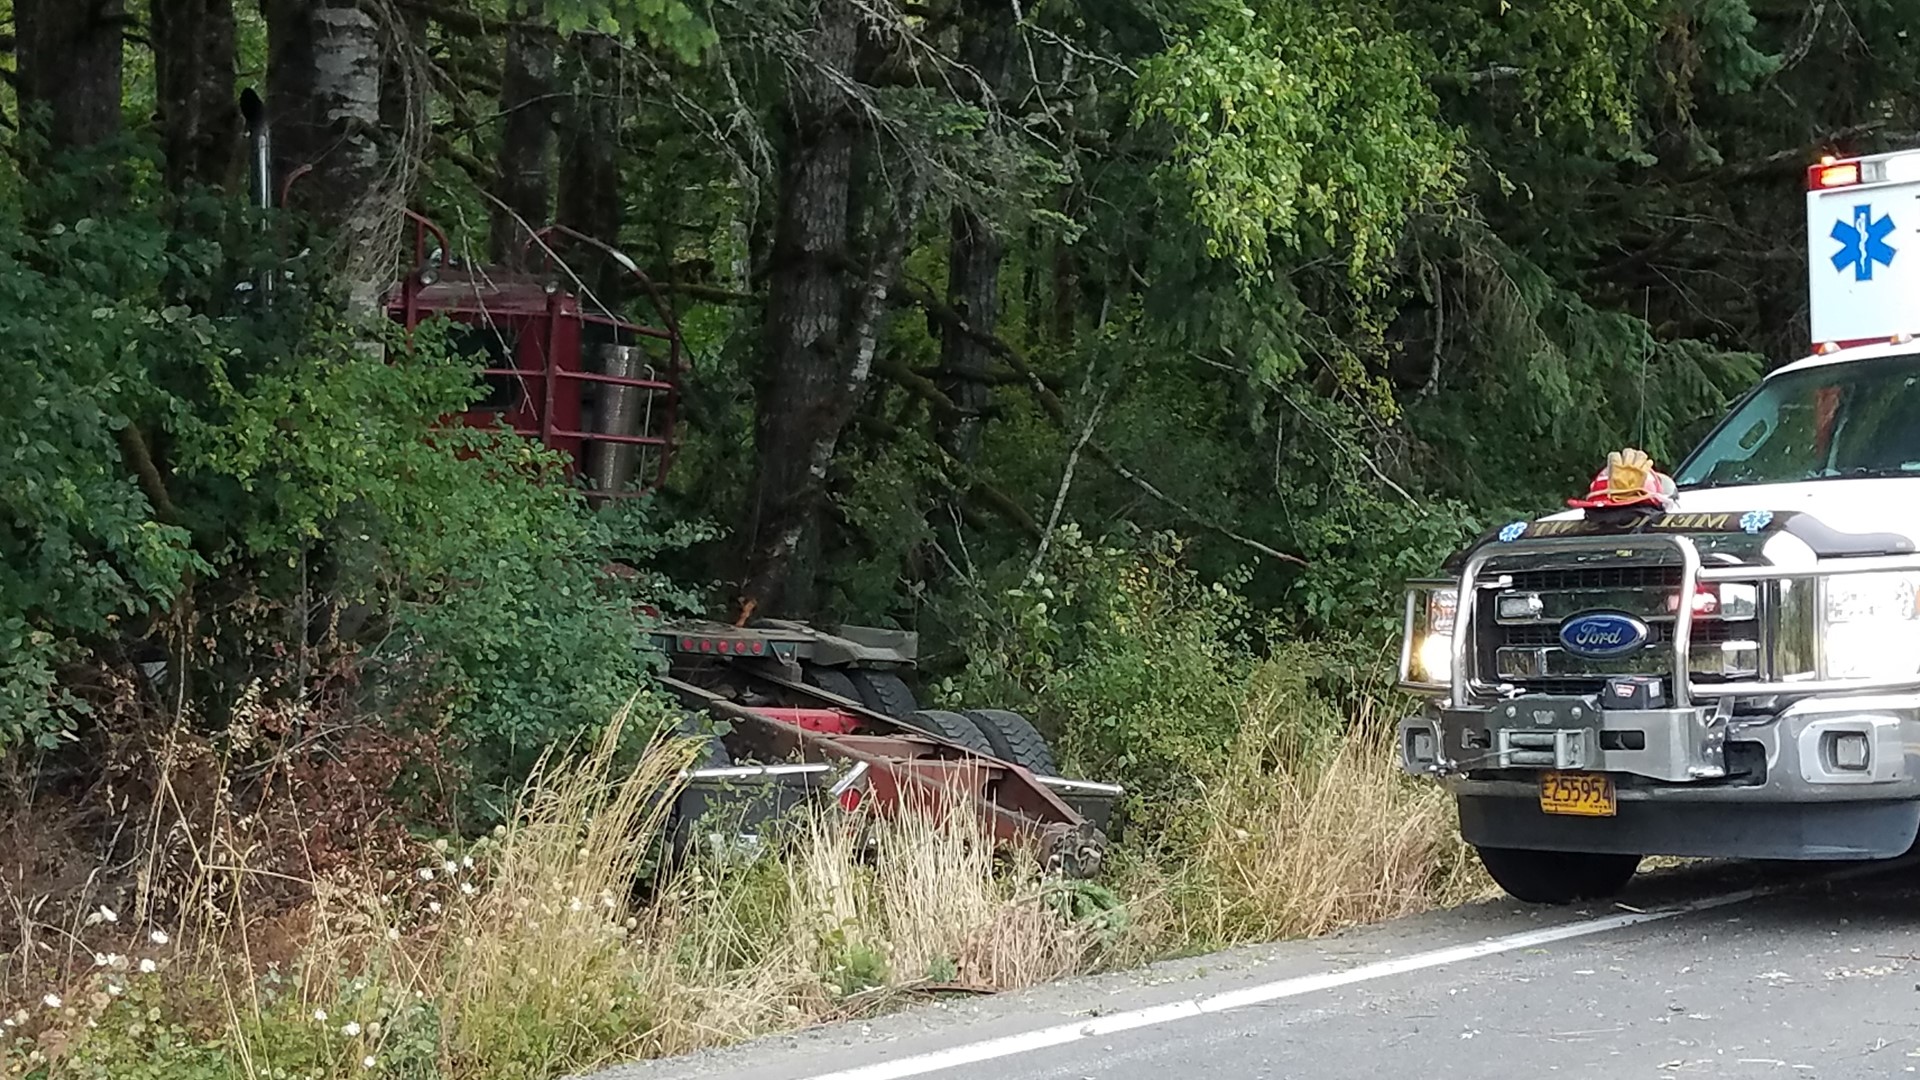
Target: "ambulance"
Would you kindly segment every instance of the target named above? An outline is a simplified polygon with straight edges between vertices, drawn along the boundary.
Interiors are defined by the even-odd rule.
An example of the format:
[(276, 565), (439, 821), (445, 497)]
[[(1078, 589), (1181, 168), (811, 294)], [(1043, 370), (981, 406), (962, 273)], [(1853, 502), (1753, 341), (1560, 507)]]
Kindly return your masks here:
[(1402, 767), (1443, 784), (1457, 801), (1461, 831), (1498, 885), (1523, 902), (1560, 903), (1611, 896), (1627, 885), (1646, 855), (1775, 860), (1875, 860), (1907, 854), (1920, 834), (1920, 324), (1920, 151), (1819, 161), (1806, 174), (1810, 354), (1774, 371), (1744, 396), (1692, 452), (1676, 463), (1655, 462), (1636, 448), (1617, 451), (1562, 511), (1493, 528), (1406, 591), (1399, 683), (1422, 703), (1398, 728)]

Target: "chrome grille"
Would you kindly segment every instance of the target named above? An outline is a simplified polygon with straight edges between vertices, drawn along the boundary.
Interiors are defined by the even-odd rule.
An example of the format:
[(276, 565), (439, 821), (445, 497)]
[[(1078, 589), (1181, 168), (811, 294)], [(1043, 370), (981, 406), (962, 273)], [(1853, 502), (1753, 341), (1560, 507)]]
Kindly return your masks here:
[(1548, 568), (1516, 571), (1504, 576), (1512, 578), (1512, 585), (1505, 591), (1526, 592), (1558, 592), (1577, 590), (1644, 589), (1650, 588), (1676, 589), (1680, 586), (1682, 571), (1678, 565), (1624, 565), (1584, 567)]
[[(1683, 573), (1679, 565), (1654, 563), (1595, 563), (1582, 558), (1579, 565), (1517, 567), (1490, 574), (1476, 603), (1474, 663), (1484, 682), (1506, 683), (1533, 693), (1586, 694), (1600, 691), (1609, 677), (1625, 675), (1673, 676), (1671, 648)], [(1694, 615), (1688, 663), (1697, 682), (1758, 674), (1759, 644), (1758, 613), (1749, 587), (1746, 600)], [(1649, 636), (1642, 648), (1625, 657), (1597, 660), (1577, 656), (1561, 647), (1558, 628), (1565, 619), (1589, 611), (1615, 611), (1634, 616), (1646, 624)]]

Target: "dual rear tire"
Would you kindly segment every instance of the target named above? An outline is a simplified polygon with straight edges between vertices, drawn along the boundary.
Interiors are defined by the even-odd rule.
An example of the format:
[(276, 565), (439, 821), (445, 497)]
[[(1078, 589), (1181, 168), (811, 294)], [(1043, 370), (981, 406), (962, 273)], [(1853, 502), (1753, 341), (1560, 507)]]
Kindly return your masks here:
[(1040, 775), (1058, 775), (1058, 763), (1045, 739), (1030, 721), (1016, 712), (994, 709), (960, 711), (920, 709), (910, 687), (898, 675), (885, 671), (809, 667), (805, 676), (807, 682), (828, 692), (860, 703), (872, 710), (972, 750), (1012, 762)]

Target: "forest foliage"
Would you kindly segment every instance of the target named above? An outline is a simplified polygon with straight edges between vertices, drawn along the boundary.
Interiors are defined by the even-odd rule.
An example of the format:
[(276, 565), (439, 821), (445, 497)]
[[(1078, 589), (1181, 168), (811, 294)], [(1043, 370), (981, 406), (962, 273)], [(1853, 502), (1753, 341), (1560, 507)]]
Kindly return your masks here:
[[(1305, 639), (1339, 669), (1392, 624), (1399, 584), (1489, 519), (1553, 504), (1625, 441), (1670, 462), (1734, 393), (1804, 347), (1802, 168), (1821, 153), (1881, 151), (1920, 139), (1920, 19), (1911, 0), (929, 0), (12, 0), (0, 207), (0, 333), (8, 343), (0, 428), (0, 750), (59, 749), (138, 715), (167, 715), (216, 733), (251, 699), (297, 703), (315, 732), (359, 717), (446, 736), (464, 783), (491, 793), (554, 739), (600, 722), (645, 679), (647, 611), (772, 612), (915, 628), (925, 635), (931, 679), (1019, 698), (1088, 762), (1152, 787), (1227, 751), (1231, 704), (1207, 699), (1255, 657)], [(530, 226), (554, 220), (617, 245), (670, 297), (689, 344), (680, 457), (646, 503), (589, 510), (550, 454), (515, 438), (439, 424), (474, 400), (469, 358), (428, 332), (403, 341), (374, 312), (401, 267), (401, 209), (444, 222), (460, 258), (511, 260)], [(270, 209), (257, 207), (242, 92), (272, 120)], [(659, 316), (614, 267), (580, 265), (583, 285), (642, 322)], [(1156, 735), (1133, 725), (1144, 700), (1160, 704), (1194, 723)], [(1165, 662), (1199, 665), (1180, 680), (1154, 677)]]

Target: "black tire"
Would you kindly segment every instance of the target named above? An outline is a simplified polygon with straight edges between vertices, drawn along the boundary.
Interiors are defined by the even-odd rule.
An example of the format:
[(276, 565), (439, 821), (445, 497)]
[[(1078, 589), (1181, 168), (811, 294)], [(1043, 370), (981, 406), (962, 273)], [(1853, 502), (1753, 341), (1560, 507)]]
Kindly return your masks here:
[[(698, 841), (698, 819), (688, 815), (689, 800), (683, 791), (669, 812), (664, 829), (665, 848), (661, 864), (650, 880), (645, 874), (635, 885), (642, 896), (651, 896), (658, 885), (685, 865)], [(682, 713), (676, 724), (676, 735), (682, 738), (702, 740), (704, 744), (689, 765), (688, 769), (725, 768), (736, 764), (723, 742), (713, 731), (711, 723), (696, 713)]]
[(1606, 899), (1618, 894), (1634, 878), (1641, 856), (1616, 854), (1583, 853), (1495, 848), (1476, 848), (1482, 863), (1496, 883), (1509, 895), (1523, 902), (1541, 904), (1564, 904), (1576, 901)]
[(824, 691), (847, 699), (858, 704), (865, 704), (865, 700), (851, 677), (845, 672), (836, 669), (808, 666), (803, 673), (803, 681)]
[(903, 722), (928, 733), (936, 735), (980, 753), (992, 756), (996, 752), (977, 726), (963, 714), (944, 710), (919, 710), (904, 718)]
[(734, 763), (722, 740), (713, 732), (711, 724), (697, 714), (683, 712), (676, 723), (676, 733), (679, 737), (703, 740), (704, 744), (688, 767), (692, 769), (731, 767)]
[(1005, 709), (967, 710), (964, 715), (978, 727), (993, 749), (995, 755), (1040, 775), (1055, 776), (1059, 774), (1058, 765), (1046, 741), (1030, 721), (1020, 714)]
[(912, 691), (903, 679), (891, 672), (871, 670), (853, 670), (847, 674), (858, 691), (857, 698), (872, 710), (900, 720), (907, 720), (920, 710)]

